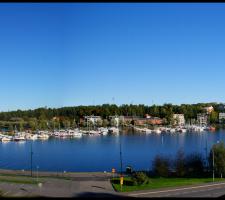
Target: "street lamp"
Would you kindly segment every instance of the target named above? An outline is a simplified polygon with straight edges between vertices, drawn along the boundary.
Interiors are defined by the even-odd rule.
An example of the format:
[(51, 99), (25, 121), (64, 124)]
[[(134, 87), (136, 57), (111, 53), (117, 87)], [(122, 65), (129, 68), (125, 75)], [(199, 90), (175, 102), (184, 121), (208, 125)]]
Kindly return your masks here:
[(214, 151), (212, 147), (212, 151), (213, 163), (213, 183), (214, 181), (214, 176), (215, 178), (214, 171)]
[(31, 178), (32, 176), (32, 159), (33, 155), (32, 146), (32, 140), (31, 143)]
[(39, 166), (35, 167), (37, 168), (37, 184), (38, 182), (38, 172)]
[(121, 170), (120, 171), (121, 173), (120, 173), (122, 177), (122, 154), (121, 143), (121, 134), (120, 136), (120, 168)]

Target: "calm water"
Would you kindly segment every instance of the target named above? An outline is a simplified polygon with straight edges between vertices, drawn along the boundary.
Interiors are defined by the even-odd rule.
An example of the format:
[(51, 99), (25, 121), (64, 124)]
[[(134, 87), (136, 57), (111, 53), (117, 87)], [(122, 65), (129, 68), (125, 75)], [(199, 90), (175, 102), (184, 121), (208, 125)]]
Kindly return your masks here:
[(52, 138), (46, 141), (42, 141), (38, 140), (34, 141), (0, 143), (0, 168), (9, 169), (30, 170), (30, 160), (31, 142), (33, 149), (33, 169), (36, 170), (38, 165), (40, 171), (56, 171), (60, 172), (65, 171), (111, 171), (112, 167), (114, 167), (118, 170), (120, 170), (119, 148), (121, 139), (122, 148), (123, 170), (127, 165), (131, 165), (135, 170), (142, 169), (148, 170), (151, 166), (152, 161), (155, 155), (160, 153), (172, 157), (176, 155), (177, 150), (183, 148), (184, 152), (188, 154), (194, 152), (200, 152), (205, 158), (206, 152), (206, 143), (207, 145), (208, 153), (211, 146), (218, 141), (225, 141), (225, 130), (221, 130), (216, 132), (189, 133), (165, 134), (158, 135), (154, 134), (144, 135), (146, 134), (135, 134), (131, 132), (118, 136), (84, 136), (79, 139), (56, 139)]

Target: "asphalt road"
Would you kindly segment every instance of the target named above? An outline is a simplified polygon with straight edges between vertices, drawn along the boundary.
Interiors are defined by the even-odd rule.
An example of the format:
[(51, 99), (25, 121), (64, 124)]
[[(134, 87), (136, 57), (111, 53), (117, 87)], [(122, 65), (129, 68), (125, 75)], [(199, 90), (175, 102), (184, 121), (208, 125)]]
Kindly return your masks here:
[[(188, 186), (173, 188), (169, 188), (153, 190), (145, 190), (134, 192), (127, 192), (121, 193), (115, 192), (110, 182), (110, 178), (112, 177), (112, 173), (105, 173), (101, 172), (97, 173), (66, 173), (59, 175), (54, 173), (48, 172), (41, 172), (38, 174), (40, 180), (44, 180), (41, 187), (35, 184), (22, 184), (14, 183), (0, 182), (0, 190), (3, 191), (3, 195), (7, 197), (30, 197), (34, 196), (51, 197), (105, 197), (109, 198), (128, 197), (140, 198), (147, 197), (219, 197), (225, 195), (225, 182), (218, 182), (198, 185), (192, 186)], [(5, 170), (0, 170), (0, 174), (10, 174), (8, 175), (19, 174), (15, 171)], [(29, 172), (24, 172), (20, 174), (22, 175), (29, 174)], [(63, 176), (68, 178), (68, 180), (62, 178)], [(34, 173), (35, 178), (37, 174)]]
[(158, 190), (153, 190), (134, 192), (128, 192), (123, 194), (123, 195), (131, 197), (142, 197), (140, 198), (147, 197), (219, 197), (225, 194), (225, 182), (217, 183), (219, 182), (215, 183), (205, 184), (200, 185), (190, 186), (175, 188), (170, 188)]
[[(39, 172), (39, 181), (42, 179), (43, 183), (41, 187), (35, 184), (20, 184), (16, 183), (0, 182), (0, 190), (3, 191), (3, 196), (10, 197), (30, 197), (34, 196), (51, 197), (116, 197), (120, 194), (114, 191), (110, 182), (110, 178), (112, 177), (112, 173), (104, 173), (100, 172), (94, 173), (65, 173), (57, 177), (54, 173), (48, 172), (50, 173)], [(12, 175), (16, 174), (15, 171), (5, 170), (4, 172), (2, 169), (1, 174), (7, 174)], [(19, 175), (24, 175), (30, 172), (24, 172)], [(63, 177), (69, 178), (67, 180), (61, 178)], [(37, 174), (33, 173), (35, 179)]]

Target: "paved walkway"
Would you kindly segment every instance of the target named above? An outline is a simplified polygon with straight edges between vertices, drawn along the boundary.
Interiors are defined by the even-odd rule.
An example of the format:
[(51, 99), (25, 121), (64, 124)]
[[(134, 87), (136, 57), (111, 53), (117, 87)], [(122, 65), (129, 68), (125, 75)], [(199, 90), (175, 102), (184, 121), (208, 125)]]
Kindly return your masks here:
[[(34, 184), (22, 184), (14, 183), (0, 182), (0, 190), (3, 191), (3, 195), (9, 197), (43, 196), (44, 197), (108, 197), (116, 198), (121, 197), (187, 197), (219, 197), (225, 194), (225, 182), (220, 182), (210, 183), (198, 185), (186, 186), (174, 188), (166, 188), (162, 189), (148, 190), (133, 192), (129, 192), (121, 193), (115, 192), (110, 182), (110, 178), (113, 177), (111, 173), (96, 172), (84, 173), (67, 173), (45, 172), (39, 172), (38, 175), (35, 171), (32, 177), (39, 177), (38, 180), (43, 182), (42, 186)], [(29, 171), (26, 172), (10, 170), (0, 170), (0, 174), (11, 175), (30, 175)]]
[[(57, 197), (84, 197), (91, 196), (102, 197), (119, 196), (114, 190), (109, 180), (113, 175), (110, 173), (104, 173), (100, 172), (92, 173), (67, 173), (59, 174), (51, 172), (38, 172), (39, 180), (44, 181), (41, 187), (35, 184), (23, 184), (0, 182), (0, 190), (2, 190), (4, 196), (34, 196)], [(30, 175), (30, 172), (26, 172), (6, 170), (0, 170), (0, 174)], [(37, 175), (35, 172), (33, 175), (35, 178)], [(66, 177), (69, 180), (62, 179)], [(56, 178), (60, 176), (61, 178)]]

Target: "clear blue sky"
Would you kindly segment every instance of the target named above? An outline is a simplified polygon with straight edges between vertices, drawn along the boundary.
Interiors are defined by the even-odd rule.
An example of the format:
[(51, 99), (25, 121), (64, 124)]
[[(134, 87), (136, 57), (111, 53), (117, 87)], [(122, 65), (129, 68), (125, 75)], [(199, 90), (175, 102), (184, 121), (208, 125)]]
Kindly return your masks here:
[(171, 103), (175, 104), (205, 102), (225, 102), (225, 4), (136, 4), (67, 4), (48, 4), (44, 3), (16, 4), (0, 4), (0, 67), (1, 71), (0, 84), (0, 111), (20, 109), (31, 109), (44, 106), (53, 107), (114, 103), (119, 105), (124, 103), (143, 104), (156, 104)]

